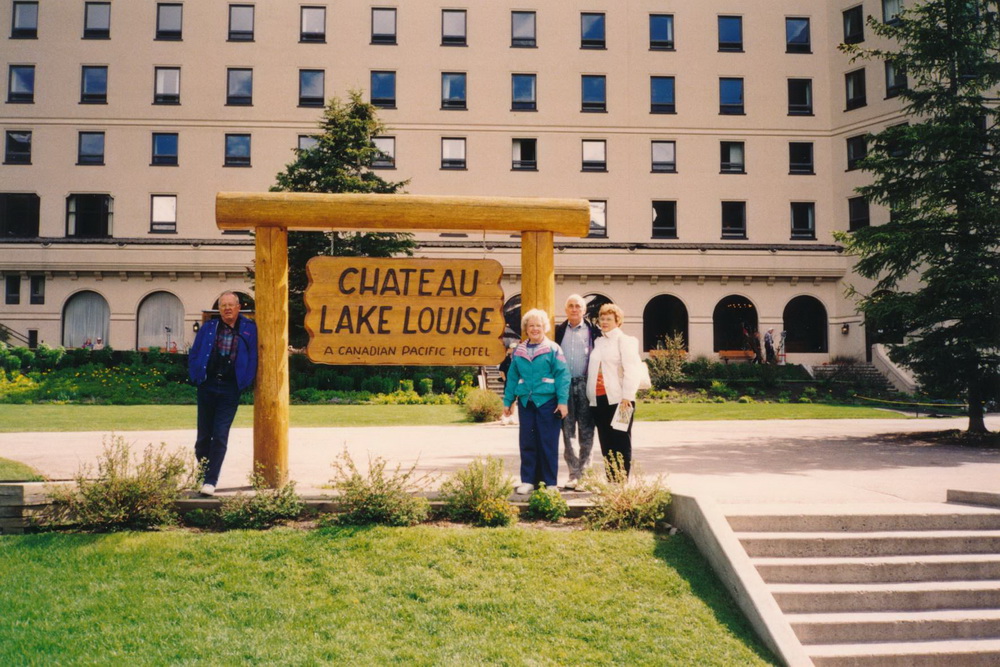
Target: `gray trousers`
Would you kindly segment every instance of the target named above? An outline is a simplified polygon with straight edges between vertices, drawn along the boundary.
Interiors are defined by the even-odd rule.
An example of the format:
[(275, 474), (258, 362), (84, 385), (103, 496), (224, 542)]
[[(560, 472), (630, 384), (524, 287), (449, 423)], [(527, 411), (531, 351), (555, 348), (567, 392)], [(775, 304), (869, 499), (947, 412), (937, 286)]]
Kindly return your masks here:
[(585, 470), (589, 467), (593, 445), (595, 426), (593, 410), (590, 406), (586, 393), (586, 377), (572, 379), (568, 404), (568, 413), (562, 424), (562, 428), (564, 444), (564, 457), (571, 478), (581, 478)]

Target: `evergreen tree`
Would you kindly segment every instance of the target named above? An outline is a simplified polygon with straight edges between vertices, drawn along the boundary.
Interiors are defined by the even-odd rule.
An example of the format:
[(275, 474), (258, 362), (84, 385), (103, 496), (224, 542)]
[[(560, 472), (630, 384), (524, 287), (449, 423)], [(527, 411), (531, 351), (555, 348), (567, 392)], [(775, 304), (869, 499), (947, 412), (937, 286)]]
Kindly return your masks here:
[[(369, 169), (380, 154), (372, 139), (385, 131), (384, 125), (377, 119), (375, 106), (363, 102), (360, 91), (350, 91), (347, 101), (332, 98), (325, 108), (315, 146), (307, 149), (296, 149), (296, 159), (276, 176), (276, 185), (270, 191), (333, 193), (398, 193), (409, 181), (388, 182)], [(308, 335), (304, 328), (305, 308), (303, 295), (308, 283), (305, 266), (308, 260), (317, 255), (345, 256), (388, 257), (400, 254), (410, 255), (415, 245), (410, 234), (398, 233), (316, 232), (290, 232), (288, 242), (289, 272), (289, 340), (294, 347), (302, 347), (308, 342)]]
[(840, 47), (855, 58), (888, 63), (907, 78), (907, 88), (900, 93), (908, 123), (895, 125), (869, 137), (869, 153), (859, 166), (872, 174), (872, 184), (857, 189), (861, 196), (890, 210), (890, 222), (836, 235), (857, 258), (855, 272), (873, 282), (866, 294), (855, 291), (867, 327), (903, 342), (890, 347), (890, 358), (914, 370), (925, 391), (938, 396), (961, 396), (968, 402), (969, 432), (986, 433), (983, 403), (1000, 398), (1000, 138), (998, 103), (1000, 87), (1000, 23), (998, 2), (978, 0), (925, 0), (902, 12), (896, 21), (882, 23), (869, 16), (868, 25), (877, 36), (887, 38), (890, 47), (865, 49), (853, 44)]

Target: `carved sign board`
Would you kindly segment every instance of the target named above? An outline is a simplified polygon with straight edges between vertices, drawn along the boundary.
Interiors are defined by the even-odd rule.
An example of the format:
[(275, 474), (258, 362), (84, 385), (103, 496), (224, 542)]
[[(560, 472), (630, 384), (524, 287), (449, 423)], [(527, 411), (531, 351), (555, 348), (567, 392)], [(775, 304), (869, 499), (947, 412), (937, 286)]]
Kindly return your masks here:
[(501, 338), (505, 324), (503, 316), (502, 266), (496, 260), (441, 260), (398, 258), (321, 257), (313, 257), (307, 264), (309, 283), (305, 293), (305, 327), (310, 337), (306, 353), (313, 362), (329, 364), (380, 365), (495, 365), (504, 359), (505, 349)]

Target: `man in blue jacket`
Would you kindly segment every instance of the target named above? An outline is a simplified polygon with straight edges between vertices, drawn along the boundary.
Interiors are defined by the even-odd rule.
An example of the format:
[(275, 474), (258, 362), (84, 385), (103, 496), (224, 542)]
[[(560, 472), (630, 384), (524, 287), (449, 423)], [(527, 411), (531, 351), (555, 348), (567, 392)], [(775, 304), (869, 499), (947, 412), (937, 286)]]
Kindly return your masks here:
[(200, 328), (189, 354), (189, 377), (197, 387), (198, 412), (195, 457), (203, 467), (204, 479), (200, 494), (210, 496), (214, 495), (227, 447), (229, 432), (239, 404), (240, 393), (253, 385), (257, 367), (257, 331), (255, 323), (241, 315), (239, 298), (235, 293), (228, 291), (220, 295), (218, 303), (220, 318), (211, 320)]

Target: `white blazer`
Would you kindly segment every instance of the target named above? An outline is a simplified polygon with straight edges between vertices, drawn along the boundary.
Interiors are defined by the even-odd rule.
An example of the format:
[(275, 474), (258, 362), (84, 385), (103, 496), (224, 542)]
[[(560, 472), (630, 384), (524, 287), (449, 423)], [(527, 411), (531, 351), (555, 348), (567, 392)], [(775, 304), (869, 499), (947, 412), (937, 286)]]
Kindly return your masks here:
[(636, 338), (624, 334), (620, 328), (615, 328), (595, 340), (594, 348), (590, 356), (587, 379), (587, 396), (591, 406), (597, 406), (596, 385), (599, 370), (602, 374), (609, 405), (619, 404), (624, 398), (634, 402), (639, 383), (642, 362), (639, 350), (639, 344)]

